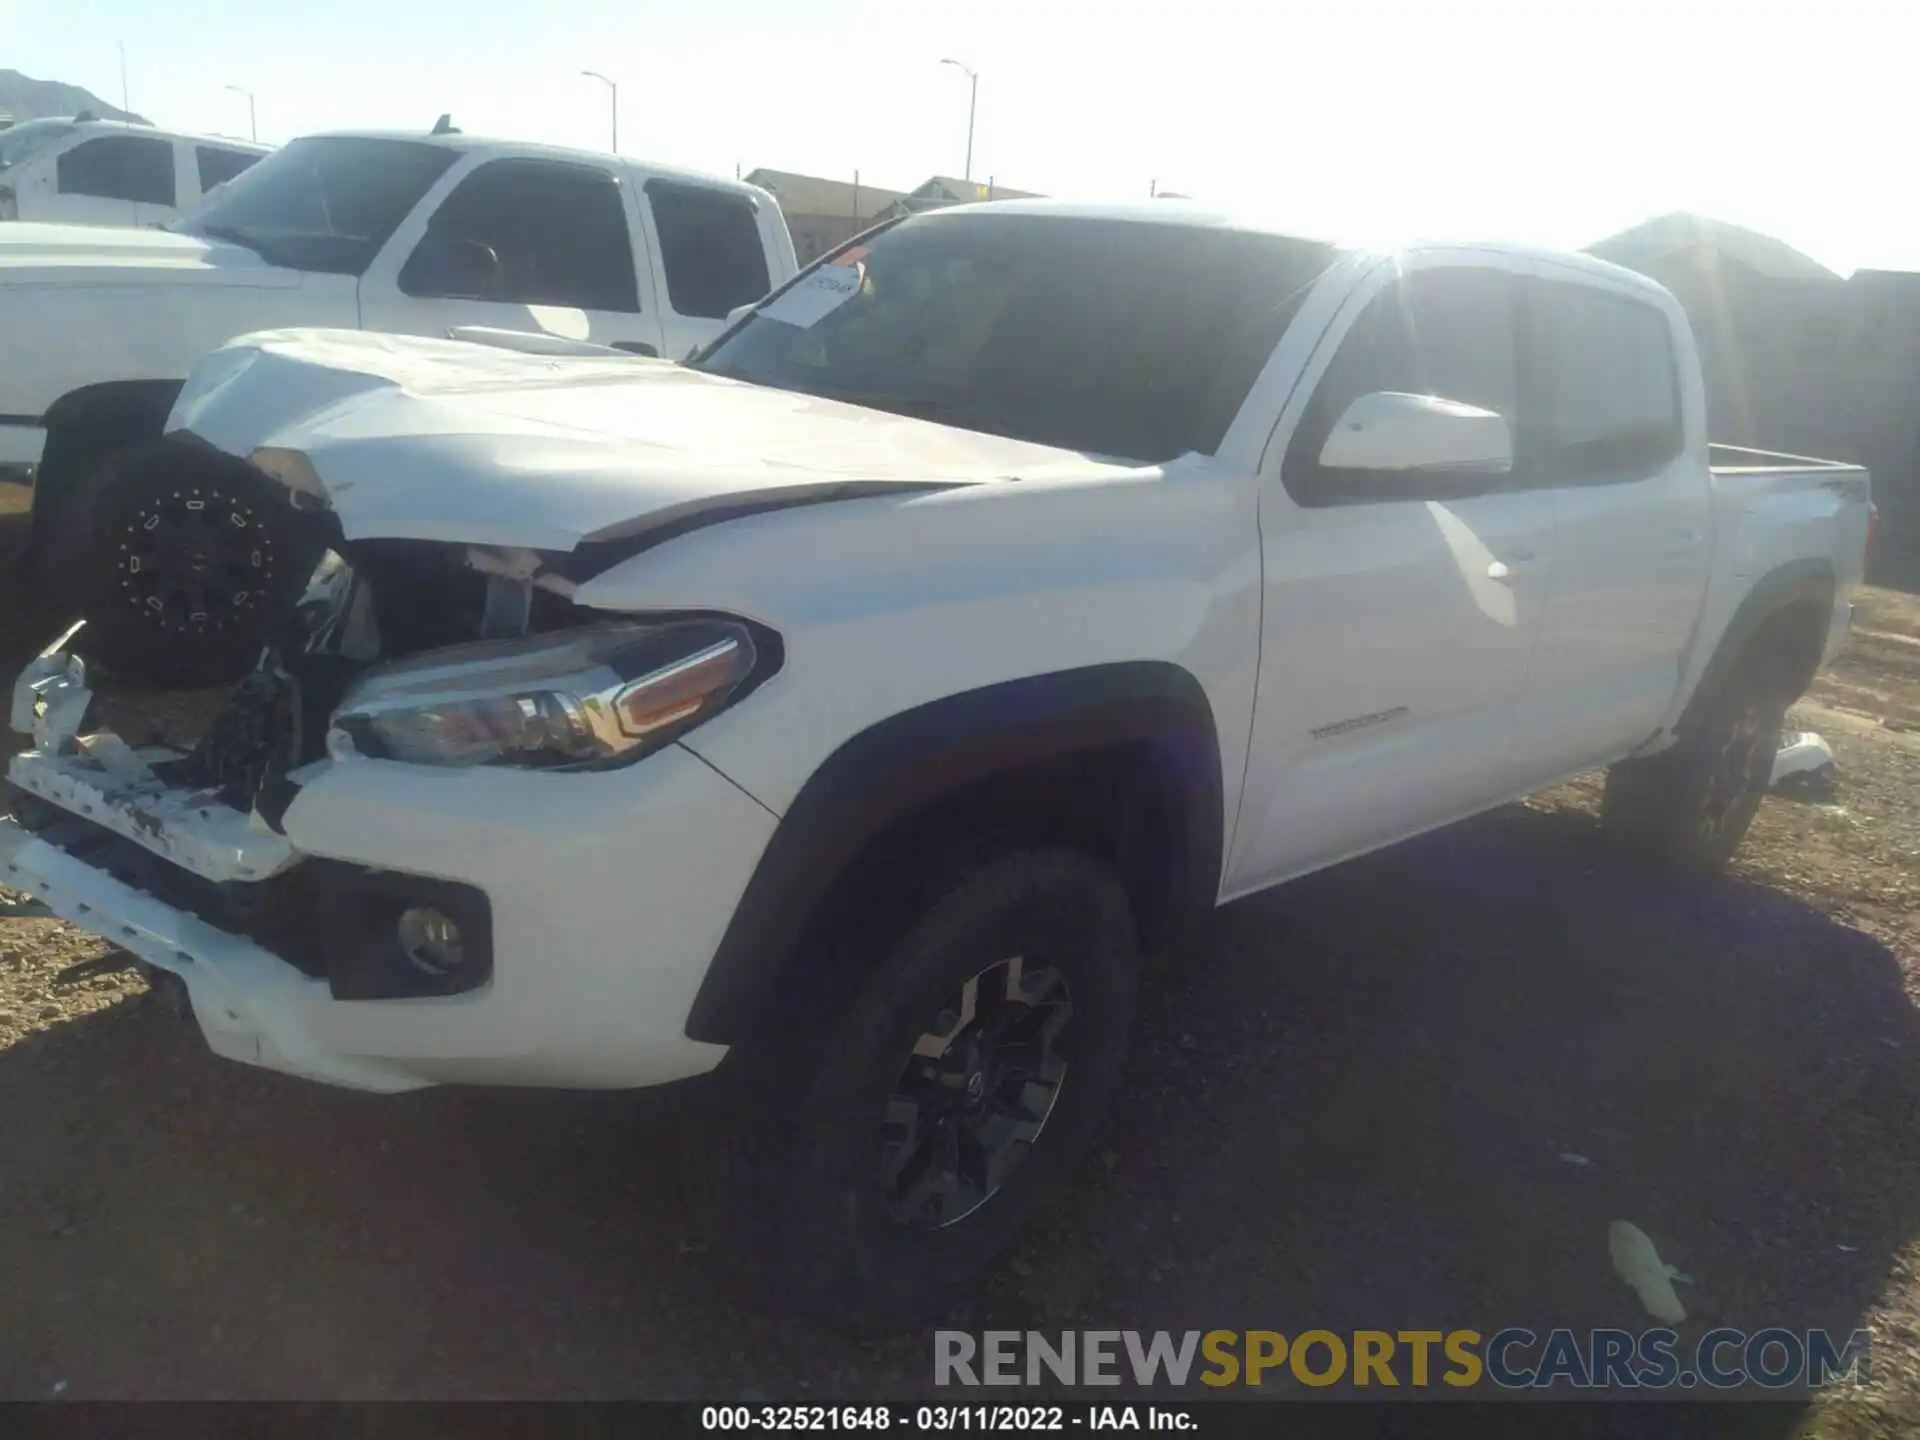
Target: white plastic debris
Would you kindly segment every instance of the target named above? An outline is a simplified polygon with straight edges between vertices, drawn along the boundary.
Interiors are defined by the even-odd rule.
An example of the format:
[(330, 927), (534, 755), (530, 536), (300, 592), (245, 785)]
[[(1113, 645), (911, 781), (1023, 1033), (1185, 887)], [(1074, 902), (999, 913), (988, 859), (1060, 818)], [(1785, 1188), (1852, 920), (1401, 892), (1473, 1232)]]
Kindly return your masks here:
[(1833, 770), (1836, 763), (1832, 748), (1818, 735), (1812, 732), (1799, 732), (1784, 736), (1776, 755), (1770, 785), (1777, 786), (1784, 779), (1790, 776)]
[(1636, 1294), (1649, 1315), (1668, 1326), (1685, 1322), (1686, 1312), (1673, 1287), (1674, 1280), (1685, 1281), (1687, 1277), (1662, 1261), (1651, 1239), (1631, 1222), (1616, 1220), (1609, 1228), (1609, 1252), (1615, 1272)]
[(1573, 1152), (1561, 1152), (1558, 1158), (1563, 1162), (1582, 1168), (1590, 1168), (1594, 1167), (1594, 1162), (1586, 1156)]
[(110, 777), (134, 783), (143, 783), (154, 779), (151, 769), (123, 740), (108, 731), (92, 735), (79, 737), (76, 743), (81, 753), (98, 763)]

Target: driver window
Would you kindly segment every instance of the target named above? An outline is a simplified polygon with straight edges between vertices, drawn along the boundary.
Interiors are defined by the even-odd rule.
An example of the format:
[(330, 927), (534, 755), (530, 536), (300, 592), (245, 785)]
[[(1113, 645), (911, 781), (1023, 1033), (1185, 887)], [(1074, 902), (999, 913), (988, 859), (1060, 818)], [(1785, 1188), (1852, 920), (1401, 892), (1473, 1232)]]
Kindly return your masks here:
[(621, 192), (614, 176), (593, 167), (534, 160), (499, 160), (482, 165), (460, 183), (432, 217), (426, 233), (400, 272), (399, 288), (407, 295), (423, 298), (453, 298), (636, 314), (640, 309), (634, 254)]
[(1417, 491), (1401, 478), (1326, 469), (1318, 463), (1322, 448), (1346, 408), (1358, 397), (1383, 390), (1437, 396), (1497, 412), (1506, 418), (1519, 444), (1514, 278), (1506, 272), (1485, 268), (1461, 267), (1415, 271), (1391, 282), (1374, 297), (1341, 342), (1297, 426), (1288, 449), (1281, 478), (1286, 489), (1303, 506), (1385, 500), (1457, 498), (1511, 482), (1510, 478), (1463, 474), (1429, 477)]

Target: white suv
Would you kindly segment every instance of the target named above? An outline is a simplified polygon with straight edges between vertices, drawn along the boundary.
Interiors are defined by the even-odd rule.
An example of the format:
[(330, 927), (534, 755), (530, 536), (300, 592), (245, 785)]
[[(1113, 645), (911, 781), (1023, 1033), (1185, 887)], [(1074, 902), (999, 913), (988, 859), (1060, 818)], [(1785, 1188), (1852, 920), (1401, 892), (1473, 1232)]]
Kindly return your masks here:
[(0, 220), (43, 221), (143, 227), (171, 221), (195, 206), (205, 194), (238, 175), (270, 151), (268, 147), (230, 139), (183, 135), (86, 117), (29, 120), (0, 132)]

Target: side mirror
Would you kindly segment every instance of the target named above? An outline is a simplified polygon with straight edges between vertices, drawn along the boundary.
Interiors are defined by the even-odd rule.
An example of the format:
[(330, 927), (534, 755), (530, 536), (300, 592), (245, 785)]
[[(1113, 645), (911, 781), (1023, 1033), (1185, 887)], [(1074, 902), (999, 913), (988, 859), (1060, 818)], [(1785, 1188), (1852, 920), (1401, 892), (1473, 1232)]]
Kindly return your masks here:
[(1505, 474), (1513, 469), (1513, 438), (1506, 419), (1497, 413), (1443, 398), (1382, 391), (1359, 396), (1348, 406), (1324, 444), (1319, 460), (1323, 468), (1344, 470), (1443, 473), (1452, 471)]

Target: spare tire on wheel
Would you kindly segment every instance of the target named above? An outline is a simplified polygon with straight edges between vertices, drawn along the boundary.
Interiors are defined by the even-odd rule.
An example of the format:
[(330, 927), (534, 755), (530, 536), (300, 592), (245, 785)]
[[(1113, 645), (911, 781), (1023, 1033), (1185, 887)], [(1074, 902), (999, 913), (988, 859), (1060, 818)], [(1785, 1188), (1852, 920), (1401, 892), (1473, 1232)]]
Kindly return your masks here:
[(291, 613), (323, 549), (310, 518), (295, 512), (280, 485), (239, 462), (163, 442), (115, 452), (84, 478), (65, 506), (46, 553), (52, 578), (87, 623), (75, 644), (81, 653), (117, 680), (144, 688), (200, 688), (235, 681), (255, 664), (268, 637)]

